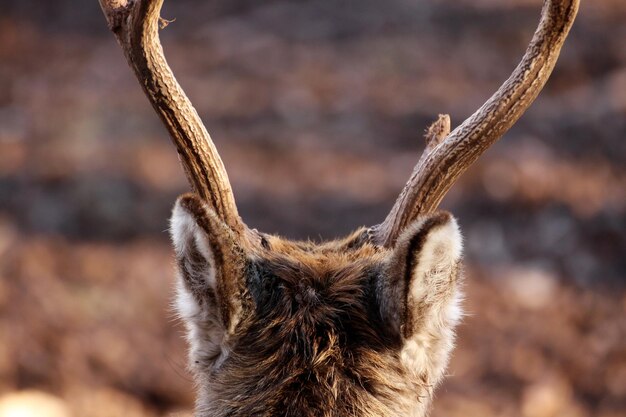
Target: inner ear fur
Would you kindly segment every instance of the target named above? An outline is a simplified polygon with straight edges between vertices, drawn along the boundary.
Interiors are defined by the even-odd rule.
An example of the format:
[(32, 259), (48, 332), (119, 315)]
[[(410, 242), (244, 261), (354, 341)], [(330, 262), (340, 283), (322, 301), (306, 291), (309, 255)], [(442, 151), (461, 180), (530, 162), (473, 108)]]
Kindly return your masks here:
[(226, 329), (232, 329), (237, 323), (236, 317), (241, 309), (245, 278), (246, 255), (240, 237), (227, 225), (223, 222), (211, 208), (194, 194), (185, 194), (178, 198), (171, 219), (171, 233), (182, 282), (186, 291), (190, 294), (201, 309), (216, 309), (220, 319)]
[(388, 324), (405, 338), (409, 338), (415, 335), (424, 320), (439, 319), (438, 315), (452, 302), (459, 275), (462, 252), (462, 237), (455, 218), (449, 212), (438, 212), (431, 215), (421, 217), (406, 228), (398, 239), (391, 255), (387, 270), (379, 289), (382, 295), (380, 301), (381, 312)]

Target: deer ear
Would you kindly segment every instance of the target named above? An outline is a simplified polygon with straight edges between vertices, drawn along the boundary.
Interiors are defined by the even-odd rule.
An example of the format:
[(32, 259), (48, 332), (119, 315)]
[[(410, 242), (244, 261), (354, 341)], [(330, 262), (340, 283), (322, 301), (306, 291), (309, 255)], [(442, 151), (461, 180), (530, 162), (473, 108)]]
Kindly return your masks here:
[(170, 231), (175, 250), (179, 273), (176, 306), (179, 314), (189, 327), (192, 346), (195, 339), (208, 339), (215, 343), (219, 343), (225, 333), (232, 332), (238, 323), (241, 310), (241, 291), (246, 261), (245, 255), (238, 235), (223, 222), (208, 205), (195, 195), (188, 194), (179, 197), (173, 210)]
[(391, 257), (381, 300), (381, 310), (388, 323), (397, 330), (405, 341), (413, 340), (429, 333), (435, 334), (445, 328), (453, 328), (462, 314), (459, 307), (460, 293), (459, 289), (460, 265), (462, 254), (462, 237), (455, 219), (447, 211), (420, 218), (408, 227), (399, 237)]
[(459, 287), (462, 250), (462, 238), (455, 219), (449, 213), (441, 212), (422, 217), (410, 225), (402, 232), (388, 258), (386, 271), (380, 275), (377, 291), (380, 310), (383, 321), (400, 342), (399, 361), (416, 381), (420, 381), (428, 392), (428, 399), (443, 376), (454, 344), (455, 327), (462, 315), (460, 307), (461, 291)]

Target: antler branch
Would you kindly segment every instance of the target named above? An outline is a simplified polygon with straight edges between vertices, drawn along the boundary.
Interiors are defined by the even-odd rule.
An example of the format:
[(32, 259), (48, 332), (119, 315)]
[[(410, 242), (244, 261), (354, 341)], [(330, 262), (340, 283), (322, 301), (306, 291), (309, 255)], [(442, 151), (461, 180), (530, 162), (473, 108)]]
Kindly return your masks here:
[(176, 147), (189, 182), (194, 191), (211, 206), (222, 219), (235, 230), (240, 232), (245, 228), (238, 214), (233, 193), (224, 166), (214, 145), (198, 114), (182, 89), (165, 59), (159, 38), (160, 12), (164, 0), (98, 0), (106, 17), (109, 27), (113, 32), (122, 48), (130, 66), (134, 71), (150, 102), (167, 128)]
[[(470, 117), (439, 143), (432, 140), (433, 130), (429, 130), (425, 154), (416, 165), (410, 178), (385, 221), (374, 228), (374, 242), (391, 247), (403, 229), (419, 215), (433, 212), (459, 176), (483, 153), (505, 133), (509, 130), (533, 102), (545, 84), (553, 69), (563, 44), (576, 16), (580, 0), (545, 0), (539, 25), (522, 60), (512, 74), (489, 100)], [(441, 124), (441, 118), (434, 126)]]

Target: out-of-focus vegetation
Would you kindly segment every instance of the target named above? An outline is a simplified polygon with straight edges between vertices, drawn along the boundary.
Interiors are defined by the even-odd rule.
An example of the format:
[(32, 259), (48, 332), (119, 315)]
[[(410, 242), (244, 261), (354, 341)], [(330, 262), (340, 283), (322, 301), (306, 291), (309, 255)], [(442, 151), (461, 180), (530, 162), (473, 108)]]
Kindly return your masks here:
[[(188, 189), (174, 150), (101, 18), (97, 1), (0, 0), (0, 403), (0, 416), (77, 417), (190, 416), (194, 389), (186, 370), (182, 329), (169, 309), (174, 270), (166, 234), (168, 213), (176, 195)], [(217, 1), (179, 0), (167, 2), (163, 17), (177, 19), (163, 33), (163, 42), (172, 67), (208, 126), (226, 164), (244, 219), (253, 227), (294, 237), (328, 238), (383, 219), (422, 150), (422, 132), (438, 113), (450, 113), (454, 124), (460, 123), (505, 80), (523, 53), (539, 16), (540, 0), (415, 0)], [(443, 205), (458, 216), (466, 234), (468, 311), (447, 381), (437, 394), (434, 417), (616, 417), (626, 415), (626, 3), (622, 0), (585, 1), (551, 81), (527, 115), (458, 184)]]

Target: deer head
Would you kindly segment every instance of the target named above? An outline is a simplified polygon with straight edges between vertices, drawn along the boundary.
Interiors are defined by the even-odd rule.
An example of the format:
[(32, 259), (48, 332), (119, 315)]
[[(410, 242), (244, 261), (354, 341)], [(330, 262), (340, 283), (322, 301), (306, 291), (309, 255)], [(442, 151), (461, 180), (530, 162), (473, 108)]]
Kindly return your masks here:
[(436, 212), (437, 206), (458, 177), (520, 118), (546, 83), (577, 12), (578, 0), (545, 0), (540, 24), (523, 58), (511, 76), (485, 104), (451, 133), (449, 116), (440, 116), (426, 134), (426, 150), (386, 219), (379, 225), (360, 229), (344, 239), (320, 244), (289, 241), (248, 228), (239, 216), (226, 171), (203, 124), (166, 63), (158, 36), (162, 0), (99, 0), (105, 15), (144, 91), (170, 133), (194, 193), (179, 197), (171, 219), (171, 231), (179, 269), (177, 308), (187, 326), (191, 367), (198, 383), (197, 415), (202, 417), (237, 416), (426, 416), (433, 391), (443, 376), (454, 341), (454, 329), (460, 318), (462, 238), (455, 220), (449, 213)]

